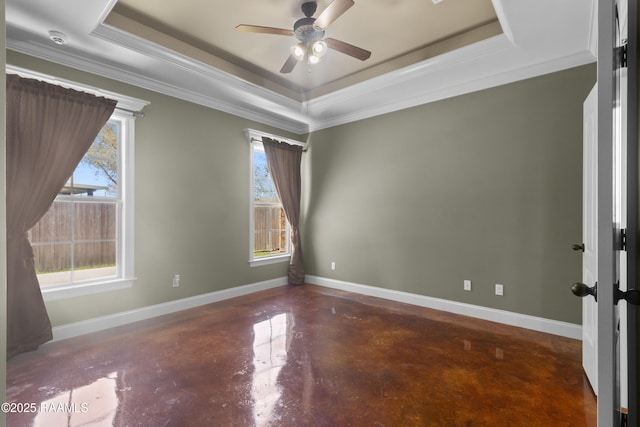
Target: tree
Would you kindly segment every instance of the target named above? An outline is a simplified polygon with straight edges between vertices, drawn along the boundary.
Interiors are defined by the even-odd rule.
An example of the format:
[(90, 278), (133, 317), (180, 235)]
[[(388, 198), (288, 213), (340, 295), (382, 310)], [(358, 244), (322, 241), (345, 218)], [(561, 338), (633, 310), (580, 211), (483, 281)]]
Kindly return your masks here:
[(81, 162), (96, 169), (96, 175), (101, 174), (108, 179), (110, 183), (109, 187), (112, 189), (117, 186), (118, 176), (118, 128), (117, 123), (110, 121), (104, 126), (83, 158)]
[(278, 198), (276, 190), (269, 172), (264, 153), (255, 153), (254, 158), (254, 194), (255, 200), (264, 201), (278, 201)]

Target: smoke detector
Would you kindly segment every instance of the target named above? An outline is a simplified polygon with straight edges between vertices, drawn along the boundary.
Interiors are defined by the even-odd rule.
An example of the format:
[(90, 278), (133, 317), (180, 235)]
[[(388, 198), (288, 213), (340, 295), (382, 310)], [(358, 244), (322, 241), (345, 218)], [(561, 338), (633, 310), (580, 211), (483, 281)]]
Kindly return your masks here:
[(59, 45), (63, 45), (67, 43), (67, 37), (65, 34), (58, 31), (52, 31), (54, 30), (50, 31), (49, 32), (49, 37), (55, 44)]

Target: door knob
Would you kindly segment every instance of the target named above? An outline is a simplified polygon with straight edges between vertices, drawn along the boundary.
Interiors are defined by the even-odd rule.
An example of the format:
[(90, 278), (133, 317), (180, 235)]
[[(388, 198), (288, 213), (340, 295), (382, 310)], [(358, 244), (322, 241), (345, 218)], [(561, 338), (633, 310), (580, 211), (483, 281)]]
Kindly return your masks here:
[(572, 245), (572, 249), (575, 251), (580, 251), (584, 252), (585, 248), (585, 247), (584, 243), (580, 244), (574, 244)]
[(584, 297), (588, 295), (592, 295), (597, 302), (597, 284), (596, 282), (592, 288), (583, 283), (577, 282), (572, 285), (571, 290), (573, 294), (580, 297)]

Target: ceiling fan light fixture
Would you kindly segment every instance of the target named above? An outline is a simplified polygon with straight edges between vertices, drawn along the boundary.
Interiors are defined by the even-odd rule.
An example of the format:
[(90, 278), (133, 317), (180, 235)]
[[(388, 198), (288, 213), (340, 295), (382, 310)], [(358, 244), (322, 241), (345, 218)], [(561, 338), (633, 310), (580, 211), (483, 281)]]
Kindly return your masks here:
[(291, 47), (291, 54), (299, 61), (303, 61), (306, 55), (307, 51), (307, 50), (306, 46), (302, 43), (298, 43), (298, 44)]
[(369, 59), (371, 52), (348, 43), (333, 39), (324, 39), (326, 28), (355, 4), (354, 0), (331, 0), (322, 12), (315, 18), (313, 17), (317, 8), (317, 1), (303, 1), (302, 10), (305, 16), (294, 23), (293, 30), (271, 27), (242, 24), (236, 26), (237, 31), (288, 36), (296, 36), (297, 44), (290, 47), (290, 53), (279, 73), (287, 74), (292, 72), (298, 62), (304, 61), (311, 65), (319, 63), (329, 48), (362, 61)]
[(312, 64), (310, 65), (317, 64), (320, 60), (321, 58), (318, 56), (314, 54), (310, 54), (309, 56), (308, 54), (308, 61), (307, 59), (308, 64)]
[(319, 41), (314, 41), (310, 46), (310, 51), (311, 51), (313, 55), (317, 56), (319, 58), (323, 57), (326, 53), (327, 51), (327, 43), (322, 40), (317, 40)]

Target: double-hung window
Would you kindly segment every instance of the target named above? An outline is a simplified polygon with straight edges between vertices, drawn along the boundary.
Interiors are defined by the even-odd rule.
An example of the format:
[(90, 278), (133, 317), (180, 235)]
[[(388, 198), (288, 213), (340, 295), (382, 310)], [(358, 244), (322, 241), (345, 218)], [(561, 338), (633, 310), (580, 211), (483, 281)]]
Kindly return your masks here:
[(43, 295), (78, 295), (78, 289), (96, 291), (99, 287), (111, 289), (128, 286), (133, 277), (132, 240), (132, 220), (130, 182), (133, 178), (131, 165), (127, 164), (132, 150), (133, 140), (133, 118), (115, 113), (104, 126), (66, 184), (61, 189), (49, 210), (30, 231), (29, 235), (34, 252), (36, 271)]
[[(35, 268), (44, 299), (51, 300), (129, 287), (134, 281), (133, 264), (134, 232), (133, 215), (134, 129), (135, 115), (122, 108), (117, 108), (100, 132), (71, 176), (61, 189), (48, 211), (28, 233), (34, 253)], [(11, 70), (25, 76), (116, 99), (119, 106), (123, 104), (139, 111), (147, 102), (82, 86), (20, 69)]]
[(288, 139), (252, 130), (247, 128), (246, 135), (250, 142), (250, 236), (250, 248), (249, 261), (251, 266), (255, 266), (279, 262), (289, 262), (291, 253), (290, 242), (291, 241), (290, 226), (286, 218), (284, 210), (278, 196), (269, 171), (263, 145), (261, 141), (261, 136), (267, 136), (274, 139), (283, 140)]
[(262, 143), (254, 140), (251, 144), (251, 207), (250, 211), (251, 223), (250, 262), (252, 266), (290, 260), (290, 228), (267, 166), (266, 157)]

